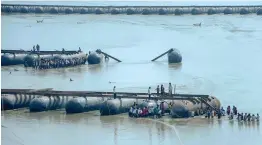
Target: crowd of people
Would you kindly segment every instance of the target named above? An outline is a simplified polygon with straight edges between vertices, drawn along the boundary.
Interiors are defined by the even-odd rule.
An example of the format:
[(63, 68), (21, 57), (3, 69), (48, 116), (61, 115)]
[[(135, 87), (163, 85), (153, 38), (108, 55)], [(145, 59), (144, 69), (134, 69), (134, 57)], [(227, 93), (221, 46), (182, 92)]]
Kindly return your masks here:
[(162, 112), (162, 111), (159, 106), (158, 104), (156, 107), (151, 106), (147, 107), (138, 107), (137, 104), (136, 104), (132, 106), (129, 111), (129, 116), (132, 117), (137, 117), (135, 118), (142, 117), (146, 117), (153, 116), (159, 118), (163, 115)]
[[(162, 83), (160, 88), (158, 84), (157, 88), (156, 89), (155, 88), (156, 92), (157, 97), (164, 96), (164, 95), (168, 95), (172, 96), (172, 94), (175, 94), (176, 86), (174, 86), (174, 90), (173, 92), (173, 87), (171, 83), (169, 83), (168, 92), (168, 93), (165, 92), (165, 88), (163, 84)], [(151, 87), (149, 87), (148, 90), (148, 96), (150, 100), (151, 98)]]
[(231, 107), (229, 106), (228, 105), (227, 110), (226, 112), (229, 117), (230, 120), (233, 120), (235, 118), (239, 121), (259, 121), (260, 116), (259, 116), (258, 112), (256, 115), (254, 114), (251, 115), (251, 113), (240, 113), (238, 112), (236, 107), (234, 105), (231, 111)]
[(86, 60), (87, 59), (83, 57), (79, 58), (75, 57), (65, 59), (61, 59), (52, 57), (50, 58), (41, 58), (38, 60), (34, 60), (33, 63), (33, 68), (38, 69), (42, 69), (59, 68), (64, 67), (75, 66), (83, 64), (85, 64)]
[(168, 105), (168, 107), (166, 111), (164, 107), (164, 102), (161, 102), (155, 106), (150, 106), (140, 107), (135, 103), (130, 107), (129, 114), (130, 117), (147, 117), (151, 116), (159, 118), (163, 116), (165, 112), (169, 112), (169, 114), (172, 106), (172, 105), (171, 101)]
[(231, 106), (228, 106), (226, 110), (226, 112), (222, 106), (221, 109), (214, 111), (216, 110), (207, 109), (205, 117), (208, 118), (212, 118), (216, 116), (217, 116), (219, 120), (222, 116), (226, 116), (227, 115), (229, 119), (230, 120), (237, 119), (239, 121), (259, 121), (260, 117), (258, 113), (256, 115), (254, 114), (251, 115), (251, 113), (239, 113), (237, 109), (237, 107), (233, 106), (231, 110)]
[[(73, 57), (74, 54), (70, 54), (72, 55), (67, 55), (67, 56), (63, 58), (61, 57), (57, 57), (53, 56), (44, 58), (44, 57), (36, 59), (33, 60), (33, 66), (31, 66), (35, 69), (42, 69), (59, 68), (64, 67), (75, 66), (79, 65), (84, 64), (86, 63), (87, 59), (86, 57)], [(35, 51), (39, 52), (40, 51), (40, 47), (37, 43), (36, 48), (34, 45), (32, 51), (35, 52)], [(25, 61), (25, 67), (29, 66), (27, 61)], [(66, 53), (65, 52), (64, 47), (62, 50), (62, 54)], [(82, 52), (80, 46), (78, 52), (78, 53)]]

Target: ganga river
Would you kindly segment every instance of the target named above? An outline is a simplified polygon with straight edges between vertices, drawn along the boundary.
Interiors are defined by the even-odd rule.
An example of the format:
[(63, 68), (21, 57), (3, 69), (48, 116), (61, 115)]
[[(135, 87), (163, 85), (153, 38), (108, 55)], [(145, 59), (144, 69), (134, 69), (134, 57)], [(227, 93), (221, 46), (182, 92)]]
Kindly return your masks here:
[[(53, 88), (57, 90), (91, 90), (112, 91), (114, 84), (118, 91), (135, 91), (146, 92), (149, 86), (155, 87), (159, 84), (165, 84), (165, 87), (170, 82), (177, 85), (177, 92), (184, 93), (210, 94), (216, 96), (221, 102), (224, 108), (228, 105), (236, 105), (240, 112), (257, 113), (262, 114), (261, 102), (262, 72), (262, 26), (261, 16), (253, 15), (215, 15), (209, 16), (205, 15), (195, 16), (190, 15), (176, 16), (162, 16), (152, 15), (148, 16), (136, 15), (129, 16), (125, 15), (57, 15), (14, 14), (1, 16), (2, 20), (2, 49), (31, 49), (33, 45), (40, 44), (41, 50), (59, 50), (63, 48), (70, 50), (81, 48), (84, 52), (100, 49), (120, 59), (121, 63), (116, 62), (112, 59), (107, 63), (92, 66), (88, 65), (72, 68), (44, 70), (42, 71), (27, 69), (22, 66), (1, 67), (1, 88)], [(74, 144), (81, 145), (100, 145), (104, 144), (111, 145), (156, 145), (160, 144), (169, 145), (194, 145), (198, 144), (205, 145), (245, 145), (249, 144), (260, 145), (262, 140), (261, 126), (257, 123), (240, 123), (226, 119), (220, 120), (215, 119), (209, 120), (202, 118), (178, 119), (171, 119), (167, 117), (157, 120), (128, 118), (127, 114), (100, 117), (99, 111), (70, 115), (66, 115), (64, 110), (51, 111), (39, 113), (29, 113), (27, 108), (12, 111), (4, 111), (1, 116), (2, 126), (2, 144), (7, 145), (40, 145), (53, 144), (70, 145)], [(149, 61), (170, 48), (177, 48), (183, 56), (183, 61), (181, 65), (168, 65), (166, 56), (154, 62)], [(191, 24), (202, 22), (202, 27), (195, 27)], [(44, 23), (36, 23), (36, 20), (44, 19)], [(74, 81), (70, 82), (71, 77)]]

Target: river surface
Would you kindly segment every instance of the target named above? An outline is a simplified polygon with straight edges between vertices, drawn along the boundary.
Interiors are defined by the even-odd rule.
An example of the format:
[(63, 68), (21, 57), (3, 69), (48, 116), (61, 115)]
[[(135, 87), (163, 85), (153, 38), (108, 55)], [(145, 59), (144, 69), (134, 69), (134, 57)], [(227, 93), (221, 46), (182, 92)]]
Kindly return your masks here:
[[(2, 49), (31, 49), (33, 45), (40, 44), (41, 50), (59, 50), (63, 48), (70, 50), (81, 48), (85, 52), (100, 49), (120, 59), (121, 63), (111, 60), (107, 63), (92, 66), (88, 65), (72, 68), (37, 71), (26, 69), (22, 66), (1, 67), (1, 88), (53, 88), (57, 90), (91, 90), (112, 91), (114, 84), (118, 91), (135, 91), (146, 92), (149, 86), (155, 87), (159, 84), (166, 85), (170, 82), (177, 85), (177, 93), (184, 93), (210, 94), (218, 97), (224, 107), (231, 105), (237, 106), (240, 112), (262, 113), (261, 101), (262, 69), (261, 65), (262, 59), (262, 21), (261, 16), (253, 15), (215, 15), (209, 16), (205, 15), (195, 16), (190, 15), (178, 16), (162, 16), (152, 15), (148, 16), (136, 15), (129, 16), (125, 15), (45, 15), (27, 14), (29, 15), (2, 15)], [(162, 144), (167, 145), (193, 145), (197, 144), (206, 145), (245, 145), (249, 144), (260, 145), (262, 141), (261, 125), (254, 123), (240, 123), (226, 119), (218, 120), (208, 120), (203, 118), (174, 120), (167, 117), (159, 120), (141, 119), (129, 119), (126, 114), (112, 116), (100, 117), (98, 111), (72, 115), (66, 115), (64, 110), (39, 113), (29, 113), (27, 108), (18, 110), (2, 112), (2, 141), (4, 145), (14, 145), (18, 144), (31, 145), (40, 145), (53, 144), (70, 145), (74, 144), (83, 145), (89, 144), (96, 145), (106, 144), (111, 145), (131, 145), (135, 144), (152, 145)], [(183, 61), (181, 65), (168, 65), (166, 56), (154, 62), (149, 61), (171, 48), (177, 48), (183, 56)], [(195, 27), (191, 24), (202, 22), (202, 27)], [(36, 20), (44, 19), (44, 23), (36, 23)], [(70, 82), (71, 77), (74, 81)]]

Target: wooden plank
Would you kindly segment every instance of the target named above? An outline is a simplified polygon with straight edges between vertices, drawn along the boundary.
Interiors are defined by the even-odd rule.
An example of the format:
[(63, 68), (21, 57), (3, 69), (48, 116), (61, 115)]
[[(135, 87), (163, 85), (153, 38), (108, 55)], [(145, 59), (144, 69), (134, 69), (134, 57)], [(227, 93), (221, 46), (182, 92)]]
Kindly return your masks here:
[(262, 5), (212, 5), (214, 6), (210, 5), (206, 6), (205, 5), (199, 6), (187, 6), (183, 5), (171, 6), (148, 6), (144, 5), (138, 6), (94, 6), (76, 5), (44, 5), (26, 4), (1, 4), (2, 8), (4, 6), (11, 6), (15, 7), (19, 6), (34, 7), (66, 7), (83, 8), (202, 8), (209, 7), (213, 8), (224, 7), (236, 8), (249, 7), (262, 7)]
[(48, 88), (44, 89), (39, 89), (31, 90), (27, 91), (30, 93), (37, 92), (49, 91), (52, 91), (54, 89), (52, 88)]
[(24, 53), (39, 54), (69, 54), (78, 53), (78, 51), (71, 50), (67, 51), (64, 51), (64, 53), (61, 51), (38, 51), (40, 52), (34, 51), (20, 50), (1, 50), (1, 53), (16, 53), (16, 54), (20, 53)]
[[(41, 95), (45, 95), (54, 96), (58, 95), (63, 96), (81, 96), (98, 95), (102, 95), (106, 96), (109, 95), (113, 95), (113, 92), (107, 92), (89, 91), (60, 91), (50, 90), (41, 92), (37, 91), (33, 91), (30, 89), (1, 89), (1, 93), (4, 94), (24, 94)], [(197, 97), (201, 97), (206, 98), (210, 96), (208, 95), (190, 94), (175, 94), (171, 96), (174, 97), (187, 97), (187, 98), (191, 97), (192, 98)], [(135, 96), (146, 96), (149, 94), (145, 93), (127, 92), (117, 92), (117, 95)], [(164, 97), (170, 97), (169, 95), (165, 95)], [(152, 95), (157, 95), (156, 93), (152, 93)]]

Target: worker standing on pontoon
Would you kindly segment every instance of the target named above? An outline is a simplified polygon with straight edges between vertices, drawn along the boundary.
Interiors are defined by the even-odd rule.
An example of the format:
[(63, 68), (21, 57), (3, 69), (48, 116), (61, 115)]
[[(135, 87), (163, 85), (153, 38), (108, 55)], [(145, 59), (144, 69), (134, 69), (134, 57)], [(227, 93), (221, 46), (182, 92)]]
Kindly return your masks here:
[(171, 83), (169, 83), (169, 94), (172, 98), (172, 92), (173, 88)]
[(37, 43), (36, 48), (37, 52), (41, 51), (40, 50), (40, 47)]
[(113, 91), (114, 95), (114, 99), (116, 99), (116, 91), (115, 93), (116, 86), (114, 86)]
[(148, 90), (148, 95), (150, 101), (151, 98), (151, 87), (149, 87)]

